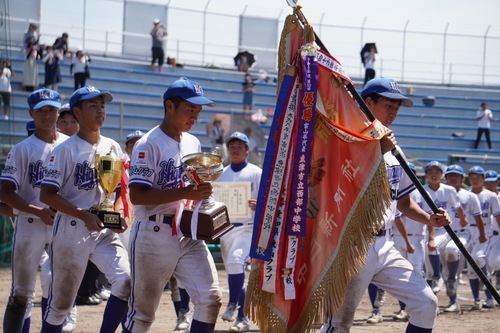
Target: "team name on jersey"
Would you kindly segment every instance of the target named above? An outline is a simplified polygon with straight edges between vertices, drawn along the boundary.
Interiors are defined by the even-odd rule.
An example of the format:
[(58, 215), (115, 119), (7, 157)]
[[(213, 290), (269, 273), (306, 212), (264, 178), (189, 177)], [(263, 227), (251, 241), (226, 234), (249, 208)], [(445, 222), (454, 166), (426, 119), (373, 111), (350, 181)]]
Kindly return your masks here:
[(401, 174), (402, 170), (401, 166), (397, 165), (393, 165), (391, 166), (386, 164), (389, 183), (390, 185), (391, 198), (392, 200), (396, 200), (397, 198), (400, 180), (401, 180)]
[(83, 163), (77, 163), (75, 168), (74, 177), (74, 185), (80, 190), (90, 190), (94, 188), (97, 182), (97, 172), (95, 168), (90, 168), (88, 161), (84, 161)]
[(447, 202), (436, 200), (435, 199), (435, 204), (438, 208), (442, 208), (446, 210), (447, 208)]
[(10, 165), (6, 165), (2, 172), (2, 173), (7, 174), (15, 174), (17, 172), (17, 168), (14, 168), (16, 167)]
[(138, 176), (149, 177), (153, 174), (154, 170), (146, 167), (141, 166), (131, 165), (129, 169), (129, 175), (131, 176), (136, 175)]
[(40, 187), (44, 176), (47, 169), (43, 166), (43, 162), (40, 160), (37, 161), (29, 164), (28, 168), (29, 182), (32, 186), (33, 187)]
[(157, 184), (163, 189), (174, 189), (179, 187), (181, 182), (182, 168), (181, 166), (177, 167), (173, 164), (175, 163), (173, 159), (169, 159), (168, 161), (164, 161), (160, 162), (160, 169), (158, 173), (158, 180)]

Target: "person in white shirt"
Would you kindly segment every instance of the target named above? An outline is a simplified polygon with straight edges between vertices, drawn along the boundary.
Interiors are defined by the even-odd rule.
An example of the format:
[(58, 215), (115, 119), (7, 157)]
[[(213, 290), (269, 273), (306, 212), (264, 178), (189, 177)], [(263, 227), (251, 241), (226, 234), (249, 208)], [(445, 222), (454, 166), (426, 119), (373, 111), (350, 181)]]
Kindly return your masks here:
[(477, 125), (477, 137), (475, 143), (474, 148), (477, 149), (483, 133), (484, 133), (487, 141), (488, 147), (491, 151), (492, 148), (490, 136), (490, 122), (493, 118), (492, 111), (487, 108), (487, 103), (483, 102), (481, 104), (481, 109), (477, 111), (476, 115)]

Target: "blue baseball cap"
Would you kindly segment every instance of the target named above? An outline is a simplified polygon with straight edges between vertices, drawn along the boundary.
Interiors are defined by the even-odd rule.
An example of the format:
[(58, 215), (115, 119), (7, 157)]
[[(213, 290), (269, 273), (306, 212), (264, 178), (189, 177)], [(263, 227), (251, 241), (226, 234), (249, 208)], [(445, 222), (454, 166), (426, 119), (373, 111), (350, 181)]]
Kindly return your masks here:
[(39, 109), (45, 106), (52, 106), (57, 108), (61, 108), (61, 103), (60, 96), (58, 92), (50, 89), (45, 88), (41, 88), (32, 92), (28, 97), (28, 102), (30, 109), (35, 110)]
[(138, 130), (135, 131), (127, 135), (125, 140), (125, 144), (126, 144), (131, 140), (135, 138), (140, 138), (145, 135), (144, 134), (142, 131)]
[(416, 171), (416, 168), (414, 163), (410, 162), (409, 161), (408, 165), (410, 169), (414, 172)]
[(71, 95), (69, 106), (72, 112), (74, 107), (79, 101), (88, 100), (101, 96), (106, 103), (113, 101), (113, 96), (107, 91), (102, 92), (93, 86), (87, 86), (78, 89)]
[(449, 165), (446, 170), (445, 175), (452, 174), (458, 174), (463, 176), (464, 175), (464, 171), (462, 167), (456, 164), (452, 164), (454, 165)]
[(376, 78), (367, 82), (363, 89), (361, 93), (362, 98), (365, 99), (369, 95), (375, 93), (381, 96), (388, 98), (397, 100), (401, 100), (401, 105), (408, 107), (413, 107), (413, 101), (407, 97), (403, 95), (400, 88), (398, 84), (395, 80), (386, 78)]
[(425, 165), (425, 169), (426, 173), (431, 167), (438, 167), (443, 173), (443, 165), (438, 161), (430, 161)]
[(35, 121), (31, 120), (26, 123), (26, 130), (28, 134), (28, 136), (32, 135), (36, 129)]
[(233, 133), (227, 138), (226, 142), (228, 145), (230, 141), (235, 140), (239, 140), (243, 142), (247, 145), (249, 145), (249, 140), (246, 134), (237, 131)]
[(498, 180), (498, 173), (496, 171), (492, 170), (486, 170), (485, 173), (485, 177), (484, 181), (487, 182), (493, 182)]
[(198, 82), (192, 81), (186, 78), (182, 78), (177, 80), (170, 84), (170, 85), (163, 95), (163, 99), (164, 101), (170, 98), (176, 97), (180, 97), (185, 100), (196, 105), (200, 105), (215, 106), (215, 103), (211, 100), (205, 97), (201, 86)]
[(480, 166), (473, 166), (468, 170), (468, 174), (479, 174), (484, 176), (485, 174), (485, 170)]

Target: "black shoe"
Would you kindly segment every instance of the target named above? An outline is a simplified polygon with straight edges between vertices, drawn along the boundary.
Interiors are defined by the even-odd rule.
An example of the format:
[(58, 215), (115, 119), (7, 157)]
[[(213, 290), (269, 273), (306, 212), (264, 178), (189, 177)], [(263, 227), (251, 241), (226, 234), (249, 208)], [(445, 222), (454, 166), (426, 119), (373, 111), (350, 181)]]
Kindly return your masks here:
[(99, 298), (97, 298), (92, 295), (93, 296), (77, 296), (76, 299), (76, 305), (98, 305), (103, 301)]

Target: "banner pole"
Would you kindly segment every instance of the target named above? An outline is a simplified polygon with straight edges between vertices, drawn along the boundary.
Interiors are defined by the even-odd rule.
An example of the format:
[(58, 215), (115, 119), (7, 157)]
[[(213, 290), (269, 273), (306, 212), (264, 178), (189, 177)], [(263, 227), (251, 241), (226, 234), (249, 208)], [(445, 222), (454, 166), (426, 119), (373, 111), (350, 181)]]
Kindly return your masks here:
[[(446, 231), (464, 256), (468, 263), (474, 270), (477, 275), (481, 280), (500, 306), (500, 295), (474, 260), (451, 227), (449, 225), (444, 227)], [(417, 177), (410, 168), (403, 155), (402, 156), (396, 146), (391, 151), (413, 183), (418, 191), (434, 213), (439, 213), (439, 209), (424, 188)], [(344, 86), (351, 94), (358, 104), (361, 110), (372, 123), (376, 118), (375, 117), (352, 83), (342, 80)], [(296, 4), (296, 0), (287, 0), (287, 2), (292, 8), (303, 25), (309, 25), (301, 10), (301, 6)], [(315, 42), (324, 52), (330, 55), (331, 54), (318, 36), (314, 31)]]

